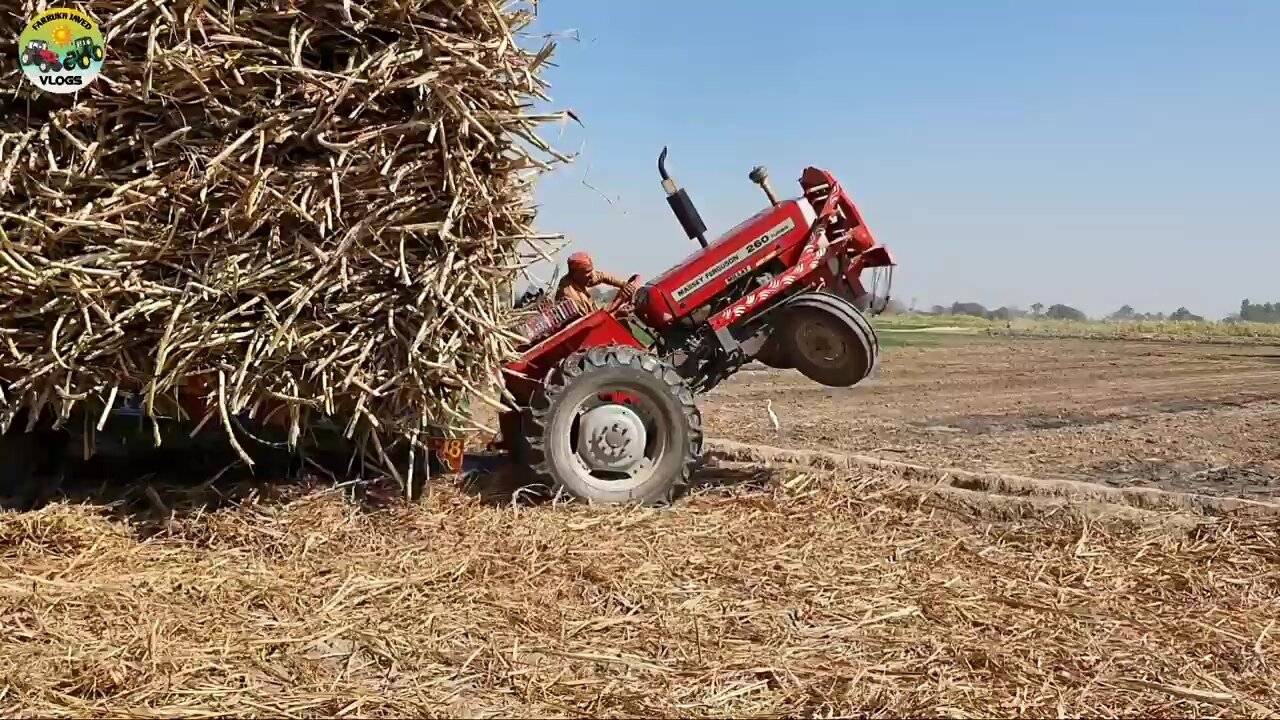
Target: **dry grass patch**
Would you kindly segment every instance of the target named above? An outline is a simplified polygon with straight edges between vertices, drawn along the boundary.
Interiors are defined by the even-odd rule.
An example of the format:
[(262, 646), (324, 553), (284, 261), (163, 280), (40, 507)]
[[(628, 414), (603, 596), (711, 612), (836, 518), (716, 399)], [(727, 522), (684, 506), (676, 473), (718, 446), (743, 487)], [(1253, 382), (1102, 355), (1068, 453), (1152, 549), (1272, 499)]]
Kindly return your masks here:
[(1276, 709), (1280, 564), (1275, 521), (1168, 523), (1164, 514), (1091, 519), (1060, 507), (1020, 510), (994, 522), (886, 471), (861, 470), (858, 476), (745, 467), (714, 471), (740, 483), (664, 511), (495, 507), (455, 491), (437, 492), (424, 506), (371, 510), (323, 491), (282, 503), (259, 502), (174, 521), (164, 533), (143, 539), (132, 526), (79, 506), (0, 516), (0, 711), (9, 716), (229, 715), (494, 716), (808, 716), (832, 714), (978, 716), (1021, 714), (1263, 715)]

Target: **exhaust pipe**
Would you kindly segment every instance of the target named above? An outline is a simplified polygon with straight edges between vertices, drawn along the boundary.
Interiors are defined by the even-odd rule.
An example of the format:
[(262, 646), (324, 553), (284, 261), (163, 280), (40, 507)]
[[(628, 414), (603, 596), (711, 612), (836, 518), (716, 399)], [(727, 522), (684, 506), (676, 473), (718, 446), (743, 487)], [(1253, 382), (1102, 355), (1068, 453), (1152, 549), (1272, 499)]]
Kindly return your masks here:
[(664, 145), (658, 159), (658, 168), (664, 190), (667, 194), (667, 201), (689, 239), (696, 239), (704, 249), (708, 246), (705, 234), (707, 229), (697, 210), (685, 190), (679, 187), (676, 182), (668, 173), (665, 167), (665, 161), (668, 150)]
[(749, 179), (754, 183), (760, 186), (763, 191), (770, 202), (772, 206), (778, 206), (780, 202), (769, 184), (767, 169), (762, 166), (756, 166), (749, 174)]

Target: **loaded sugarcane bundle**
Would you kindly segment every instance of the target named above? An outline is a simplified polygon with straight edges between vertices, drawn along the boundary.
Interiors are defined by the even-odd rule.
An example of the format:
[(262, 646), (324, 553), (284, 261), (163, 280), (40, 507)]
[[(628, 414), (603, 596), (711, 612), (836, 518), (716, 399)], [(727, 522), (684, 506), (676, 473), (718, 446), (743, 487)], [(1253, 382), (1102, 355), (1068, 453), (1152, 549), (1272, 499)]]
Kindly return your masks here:
[[(533, 248), (559, 239), (534, 233), (531, 184), (540, 171), (564, 159), (534, 135), (536, 124), (559, 116), (533, 114), (529, 107), (546, 86), (538, 77), (553, 47), (522, 48), (517, 37), (532, 19), (530, 10), (482, 0), (96, 0), (71, 4), (101, 24), (107, 56), (100, 76), (74, 96), (47, 94), (11, 68), (0, 83), (0, 428), (21, 412), (66, 418), (79, 406), (98, 418), (123, 390), (136, 389), (149, 404), (199, 386), (209, 401), (204, 425), (231, 430), (236, 417), (277, 412), (295, 443), (317, 414), (340, 419), (354, 438), (376, 433), (421, 443), (426, 427), (466, 427), (465, 395), (498, 402), (491, 385), (519, 340), (509, 329), (510, 284)], [(47, 4), (26, 0), (0, 12), (0, 52), (10, 58), (25, 20)]]

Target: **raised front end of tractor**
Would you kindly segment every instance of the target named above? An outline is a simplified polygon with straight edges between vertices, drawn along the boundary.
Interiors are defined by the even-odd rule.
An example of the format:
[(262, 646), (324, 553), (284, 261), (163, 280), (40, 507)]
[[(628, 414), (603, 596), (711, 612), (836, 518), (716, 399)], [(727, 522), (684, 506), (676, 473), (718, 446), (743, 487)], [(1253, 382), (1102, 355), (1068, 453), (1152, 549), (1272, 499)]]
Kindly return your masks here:
[[(517, 408), (500, 417), (505, 448), (542, 484), (555, 492), (599, 502), (665, 502), (685, 486), (702, 459), (703, 431), (696, 398), (754, 359), (779, 368), (791, 368), (824, 385), (848, 387), (866, 378), (877, 364), (880, 345), (866, 314), (886, 305), (894, 260), (886, 248), (876, 244), (852, 201), (830, 173), (810, 167), (801, 176), (802, 196), (780, 201), (769, 187), (764, 168), (753, 169), (750, 178), (764, 189), (771, 205), (710, 243), (705, 239), (705, 227), (688, 196), (665, 171), (665, 148), (658, 164), (670, 205), (690, 238), (698, 241), (702, 248), (640, 289), (632, 301), (579, 316), (571, 304), (551, 305), (525, 327), (530, 342), (519, 360), (506, 368), (506, 387)], [(873, 294), (861, 282), (865, 270), (888, 269), (890, 278)]]

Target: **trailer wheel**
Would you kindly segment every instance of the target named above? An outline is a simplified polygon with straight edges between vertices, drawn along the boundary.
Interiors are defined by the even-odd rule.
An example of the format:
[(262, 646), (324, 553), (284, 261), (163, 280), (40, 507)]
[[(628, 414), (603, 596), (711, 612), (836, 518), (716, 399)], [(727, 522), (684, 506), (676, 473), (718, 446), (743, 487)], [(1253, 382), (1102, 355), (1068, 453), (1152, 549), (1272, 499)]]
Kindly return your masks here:
[(68, 435), (63, 431), (41, 430), (26, 432), (16, 421), (9, 432), (0, 435), (0, 495), (6, 508), (30, 509), (51, 491), (50, 476), (57, 473), (57, 465), (61, 460)]
[(826, 292), (814, 292), (801, 295), (789, 302), (778, 335), (780, 347), (798, 371), (815, 382), (834, 387), (849, 387), (866, 378), (878, 362), (878, 339), (870, 323), (852, 304), (840, 297)]
[(536, 482), (547, 486), (554, 493), (602, 504), (630, 503), (663, 504), (671, 501), (688, 486), (691, 475), (702, 462), (703, 436), (701, 415), (692, 392), (675, 370), (657, 356), (630, 347), (608, 346), (573, 354), (552, 374), (524, 412), (522, 425), (525, 459)]
[(25, 490), (32, 481), (38, 464), (37, 447), (36, 449), (37, 436), (24, 432), (18, 427), (8, 433), (0, 436), (0, 494), (6, 495), (17, 494)]

